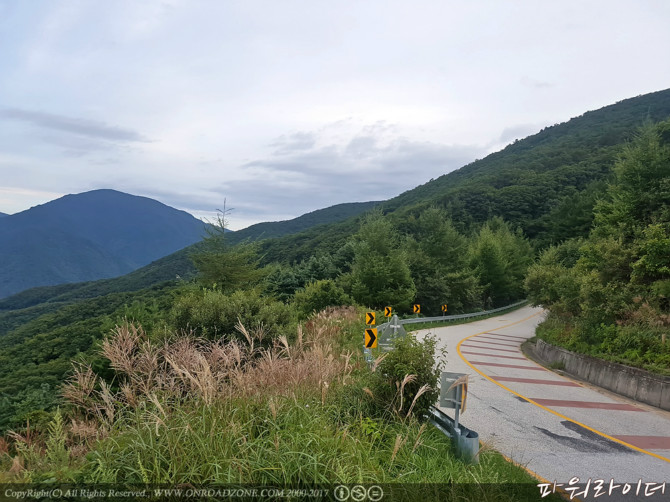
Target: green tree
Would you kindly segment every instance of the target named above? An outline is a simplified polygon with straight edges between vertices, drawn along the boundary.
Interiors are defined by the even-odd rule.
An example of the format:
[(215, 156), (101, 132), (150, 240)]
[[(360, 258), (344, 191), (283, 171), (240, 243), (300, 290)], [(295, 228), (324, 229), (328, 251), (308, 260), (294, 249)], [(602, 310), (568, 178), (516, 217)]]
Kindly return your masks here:
[(648, 224), (670, 221), (670, 120), (656, 125), (647, 124), (641, 129), (635, 140), (625, 147), (614, 167), (615, 181), (608, 188), (608, 197), (598, 203), (595, 210), (596, 232), (597, 236), (610, 235), (624, 238), (626, 242), (640, 234)]
[(225, 209), (218, 214), (216, 225), (210, 225), (208, 229), (208, 235), (203, 241), (198, 251), (189, 256), (199, 272), (198, 281), (206, 287), (215, 287), (226, 293), (241, 289), (252, 287), (263, 278), (265, 271), (259, 268), (259, 263), (256, 244), (245, 242), (231, 247), (226, 245), (226, 213)]
[(481, 305), (481, 289), (476, 278), (467, 265), (467, 239), (457, 231), (444, 210), (435, 207), (425, 210), (417, 219), (411, 219), (407, 225), (414, 238), (409, 238), (407, 244), (410, 270), (417, 289), (416, 302), (421, 304), (423, 313), (439, 315), (441, 311), (440, 306), (445, 303), (449, 305), (449, 311), (454, 313), (473, 310)]
[(380, 309), (386, 306), (392, 306), (399, 311), (407, 311), (416, 293), (416, 289), (410, 273), (405, 251), (401, 248), (399, 235), (388, 219), (384, 217), (380, 211), (373, 211), (365, 219), (355, 237), (355, 255), (351, 275), (351, 292), (354, 299), (361, 304)]
[(507, 223), (500, 218), (494, 218), (486, 223), (472, 241), (470, 248), (470, 264), (483, 287), (486, 306), (501, 306), (511, 301), (521, 298), (524, 292), (523, 283), (524, 277), (532, 258), (532, 247), (519, 231), (512, 231)]
[(329, 306), (335, 306), (348, 305), (352, 303), (351, 298), (344, 292), (343, 288), (336, 284), (333, 280), (326, 279), (307, 284), (304, 289), (296, 292), (294, 298), (294, 304), (299, 312), (303, 317), (307, 317), (314, 312), (318, 312)]

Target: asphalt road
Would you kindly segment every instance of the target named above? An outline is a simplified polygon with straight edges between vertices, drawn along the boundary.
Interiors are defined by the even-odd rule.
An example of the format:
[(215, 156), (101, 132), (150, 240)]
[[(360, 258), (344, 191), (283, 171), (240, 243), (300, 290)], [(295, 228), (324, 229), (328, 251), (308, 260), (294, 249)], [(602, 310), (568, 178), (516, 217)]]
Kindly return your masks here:
[[(642, 404), (548, 370), (526, 358), (520, 350), (520, 343), (534, 335), (535, 326), (542, 320), (543, 310), (538, 308), (525, 307), (514, 312), (472, 323), (417, 332), (420, 337), (431, 331), (436, 336), (439, 344), (448, 350), (446, 371), (469, 373), (469, 388), (465, 412), (460, 423), (478, 432), (483, 445), (495, 449), (526, 468), (543, 482), (560, 484), (579, 499), (610, 500), (670, 500), (670, 413)], [(452, 417), (453, 410), (442, 409)], [(584, 493), (585, 484), (590, 481), (588, 490)], [(578, 484), (583, 487), (578, 490), (571, 489)]]

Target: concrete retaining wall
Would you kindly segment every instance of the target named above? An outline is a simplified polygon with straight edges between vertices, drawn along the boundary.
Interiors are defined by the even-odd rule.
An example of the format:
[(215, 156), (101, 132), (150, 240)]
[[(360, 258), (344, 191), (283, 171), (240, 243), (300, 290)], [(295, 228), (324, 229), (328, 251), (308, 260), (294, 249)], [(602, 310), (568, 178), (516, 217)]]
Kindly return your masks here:
[(563, 362), (565, 372), (580, 379), (635, 400), (670, 411), (670, 377), (659, 376), (640, 369), (627, 366), (572, 352), (560, 347), (553, 346), (539, 339), (534, 349), (535, 354), (542, 360), (548, 363)]

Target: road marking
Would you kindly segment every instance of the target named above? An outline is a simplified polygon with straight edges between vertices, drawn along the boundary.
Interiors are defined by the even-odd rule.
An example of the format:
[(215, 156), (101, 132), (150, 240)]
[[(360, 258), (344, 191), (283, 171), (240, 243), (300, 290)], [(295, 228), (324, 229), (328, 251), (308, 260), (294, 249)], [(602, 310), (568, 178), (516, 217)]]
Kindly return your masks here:
[(498, 341), (493, 341), (486, 339), (482, 339), (478, 337), (479, 338), (471, 340), (471, 342), (481, 343), (484, 344), (500, 346), (507, 347), (517, 347), (519, 346), (512, 343), (501, 343)]
[(581, 387), (579, 384), (565, 380), (566, 381), (536, 379), (524, 378), (513, 377), (497, 376), (492, 376), (493, 379), (499, 381), (505, 381), (519, 383), (537, 384), (552, 385), (562, 386)]
[(484, 332), (486, 333), (482, 333), (482, 335), (490, 335), (507, 338), (512, 338), (524, 341), (528, 339), (523, 337), (512, 335), (503, 334), (490, 332)]
[(532, 400), (540, 404), (547, 406), (580, 408), (613, 410), (626, 411), (646, 412), (646, 410), (627, 404), (620, 403), (591, 402), (568, 400), (551, 399), (541, 398), (532, 398)]
[(512, 350), (495, 348), (495, 347), (484, 346), (478, 345), (465, 344), (462, 346), (467, 347), (481, 349), (494, 350), (504, 352), (508, 352), (516, 354), (520, 354), (518, 350)]
[[(536, 406), (558, 417), (571, 422), (603, 437), (623, 445), (634, 450), (664, 461), (670, 463), (670, 458), (665, 457), (646, 450), (606, 434), (596, 429), (581, 423), (545, 406), (535, 402), (531, 399), (505, 386), (476, 368), (462, 355), (460, 348), (464, 341), (481, 334), (487, 333), (485, 331), (468, 336), (458, 343), (456, 348), (458, 353), (462, 360), (476, 372), (498, 386)], [(495, 329), (502, 329), (522, 323), (532, 318), (541, 314), (543, 312), (538, 312), (523, 319), (500, 327)]]
[(473, 364), (500, 367), (511, 368), (524, 369), (538, 371), (548, 371), (543, 368), (524, 365), (518, 365), (499, 363), (493, 362), (473, 361), (469, 361)]
[(481, 339), (488, 341), (490, 340), (498, 342), (508, 342), (512, 343), (512, 347), (517, 345), (513, 345), (514, 342), (521, 342), (527, 340), (521, 338), (515, 339), (507, 338), (503, 338), (487, 334), (477, 335), (477, 340), (483, 340)]
[(518, 357), (510, 356), (495, 354), (489, 354), (480, 352), (466, 351), (462, 351), (462, 353), (467, 354), (491, 357), (509, 359), (515, 360), (528, 361), (528, 359), (523, 357)]
[(642, 448), (653, 449), (670, 449), (670, 437), (658, 436), (646, 436), (624, 435), (617, 435), (616, 437), (621, 440), (638, 446)]

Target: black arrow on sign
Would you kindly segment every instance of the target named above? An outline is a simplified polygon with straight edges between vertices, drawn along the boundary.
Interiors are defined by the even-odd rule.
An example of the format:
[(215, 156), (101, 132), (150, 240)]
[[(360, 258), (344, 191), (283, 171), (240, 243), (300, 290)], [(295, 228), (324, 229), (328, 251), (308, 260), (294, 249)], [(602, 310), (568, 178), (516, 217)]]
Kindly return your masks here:
[(371, 325), (371, 324), (375, 324), (375, 314), (372, 312), (367, 312), (366, 315), (366, 324)]
[(366, 335), (370, 338), (365, 346), (367, 348), (371, 348), (375, 345), (376, 339), (377, 337), (375, 333), (376, 329), (366, 329)]

